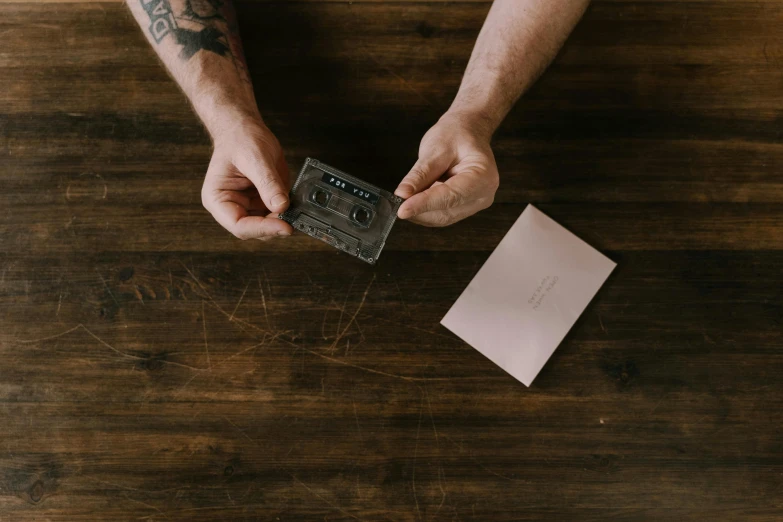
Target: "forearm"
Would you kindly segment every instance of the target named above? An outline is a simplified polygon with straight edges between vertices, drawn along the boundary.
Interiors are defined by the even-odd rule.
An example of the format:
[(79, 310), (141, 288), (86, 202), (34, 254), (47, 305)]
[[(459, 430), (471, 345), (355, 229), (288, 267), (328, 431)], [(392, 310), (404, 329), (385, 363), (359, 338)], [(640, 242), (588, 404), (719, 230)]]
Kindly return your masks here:
[(248, 73), (231, 0), (126, 0), (130, 10), (156, 52), (189, 99), (213, 138), (237, 120), (249, 117), (260, 119)]
[(484, 132), (490, 135), (495, 131), (522, 93), (532, 84), (551, 62), (588, 5), (590, 0), (495, 0), (477, 40), (458, 93), (448, 112), (467, 117)]

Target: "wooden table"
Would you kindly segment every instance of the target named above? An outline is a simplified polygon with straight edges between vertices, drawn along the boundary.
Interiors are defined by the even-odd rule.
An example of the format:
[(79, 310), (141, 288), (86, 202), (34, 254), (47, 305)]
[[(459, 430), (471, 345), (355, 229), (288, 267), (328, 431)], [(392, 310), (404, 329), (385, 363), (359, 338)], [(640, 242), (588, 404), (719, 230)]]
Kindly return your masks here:
[[(200, 205), (200, 185), (210, 154), (209, 138), (119, 2), (6, 2), (0, 3), (0, 211), (0, 520), (373, 521), (781, 520), (783, 513), (782, 391), (783, 172), (783, 3), (776, 1), (644, 1), (597, 0), (553, 66), (511, 114), (493, 142), (503, 181), (494, 207), (445, 230), (397, 224), (379, 264), (371, 268), (303, 235), (270, 244), (237, 241), (217, 225)], [(239, 16), (262, 113), (285, 147), (292, 170), (309, 154), (391, 189), (415, 159), (419, 138), (449, 104), (489, 4), (485, 2), (255, 2), (240, 3)], [(615, 272), (529, 390), (438, 325), (441, 318), (529, 201), (619, 263)]]

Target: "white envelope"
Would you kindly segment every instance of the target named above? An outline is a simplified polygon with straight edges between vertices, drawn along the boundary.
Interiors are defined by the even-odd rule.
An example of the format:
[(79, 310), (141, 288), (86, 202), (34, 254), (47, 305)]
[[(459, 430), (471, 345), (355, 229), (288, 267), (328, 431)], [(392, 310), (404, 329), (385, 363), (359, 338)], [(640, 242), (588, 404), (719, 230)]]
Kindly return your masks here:
[(534, 207), (529, 204), (443, 319), (442, 324), (518, 380), (529, 386), (614, 268), (616, 264)]

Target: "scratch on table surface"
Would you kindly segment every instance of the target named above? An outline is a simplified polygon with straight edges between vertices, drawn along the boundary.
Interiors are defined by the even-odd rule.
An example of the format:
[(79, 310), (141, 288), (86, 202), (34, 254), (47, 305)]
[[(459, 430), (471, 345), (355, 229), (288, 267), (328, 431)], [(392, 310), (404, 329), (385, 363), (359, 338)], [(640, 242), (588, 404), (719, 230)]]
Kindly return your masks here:
[(250, 346), (235, 353), (223, 359), (216, 364), (215, 367), (216, 368), (223, 365), (229, 361), (250, 351), (255, 350), (260, 347), (263, 346), (285, 334), (291, 332), (291, 330), (287, 330), (278, 332), (271, 336), (267, 339), (265, 335), (260, 342)]
[[(291, 477), (294, 481), (327, 505), (344, 515), (356, 520), (363, 520), (347, 512), (339, 506), (325, 498), (301, 480), (272, 456), (269, 458), (286, 474)], [(227, 417), (223, 416), (223, 419), (243, 435), (243, 437), (255, 445), (260, 446), (258, 442), (251, 437), (243, 430)]]
[[(59, 338), (77, 330), (82, 329), (89, 335), (102, 345), (121, 356), (131, 359), (138, 360), (147, 360), (147, 357), (137, 356), (118, 349), (108, 343), (94, 333), (83, 324), (80, 323), (73, 327), (60, 333), (45, 337), (30, 340), (16, 339), (15, 342), (22, 344), (33, 344)], [(183, 367), (195, 371), (204, 371), (205, 369), (195, 367), (181, 363), (161, 359), (160, 363)]]
[[(130, 358), (140, 360), (146, 360), (146, 358), (129, 354), (117, 349), (99, 337), (81, 323), (80, 325), (84, 330), (86, 332), (97, 341), (106, 347), (120, 355)], [(198, 368), (184, 364), (166, 360), (161, 360), (162, 363), (187, 368), (196, 371), (203, 371), (203, 368)]]
[(145, 291), (149, 297), (150, 296), (153, 299), (157, 299), (157, 295), (153, 288), (147, 285), (142, 282), (138, 283), (138, 287)]
[(182, 266), (188, 273), (194, 281), (201, 289), (210, 301), (214, 301), (214, 300), (207, 290), (205, 286), (201, 282), (195, 275), (191, 269), (186, 266), (183, 262), (179, 261)]
[[(154, 510), (161, 514), (164, 517), (168, 519), (169, 517), (162, 511), (158, 508), (148, 503), (135, 499), (129, 497), (127, 491), (123, 494), (127, 500), (134, 502), (146, 507)], [(148, 518), (150, 517), (146, 517), (144, 518)]]
[(362, 341), (366, 340), (366, 338), (362, 328), (358, 320), (358, 318), (354, 318), (354, 323), (359, 331), (361, 338)]
[(442, 495), (441, 501), (436, 512), (436, 515), (440, 511), (444, 504), (447, 496), (442, 484), (442, 475), (444, 474), (443, 469), (441, 465), (439, 465), (438, 470), (438, 485)]
[(59, 295), (58, 304), (56, 312), (56, 317), (59, 317), (59, 313), (61, 308), (62, 300), (63, 296), (61, 292)]
[[(301, 349), (305, 352), (331, 362), (375, 374), (411, 382), (449, 381), (483, 379), (482, 377), (412, 377), (380, 371), (334, 358), (314, 350), (296, 344), (280, 335), (279, 339), (296, 349)], [(220, 306), (211, 296), (190, 268), (181, 262), (179, 262), (204, 293), (208, 303), (233, 322), (247, 327), (263, 334), (268, 333), (264, 330), (253, 324), (235, 317), (231, 320), (231, 315)], [(343, 336), (354, 323), (361, 310), (375, 278), (375, 274), (364, 292), (359, 306), (342, 332)], [(427, 331), (429, 333), (451, 339), (451, 337)], [(341, 339), (336, 339), (333, 346)]]
[(133, 288), (134, 294), (139, 301), (144, 305), (145, 305), (143, 297), (141, 293), (138, 288), (138, 286), (134, 285)]
[(271, 329), (268, 312), (266, 301), (265, 294), (261, 280), (260, 275), (257, 278), (262, 301), (262, 307), (263, 307), (266, 324), (268, 329)]
[(416, 435), (416, 440), (415, 444), (413, 460), (412, 479), (412, 488), (415, 504), (417, 515), (417, 519), (421, 519), (421, 514), (418, 501), (417, 495), (415, 478), (416, 474), (416, 468), (418, 448), (419, 444), (421, 423), (423, 412), (423, 403), (424, 397), (422, 396), (420, 403), (420, 412)]
[[(173, 515), (184, 513), (202, 511), (206, 511), (225, 510), (227, 506), (221, 505), (214, 506), (208, 506), (187, 508), (175, 509), (168, 511)], [(268, 508), (269, 504), (267, 503), (256, 503), (252, 504), (246, 504), (243, 509), (258, 508)], [(143, 518), (149, 518), (148, 516)]]
[(286, 339), (281, 337), (281, 340), (296, 349), (300, 349), (306, 352), (334, 363), (354, 368), (371, 373), (388, 377), (399, 379), (410, 382), (448, 381), (471, 380), (486, 379), (483, 377), (413, 377), (389, 373), (355, 364), (335, 358), (296, 344)]
[(208, 369), (210, 370), (212, 369), (210, 356), (209, 352), (208, 341), (206, 320), (205, 309), (205, 303), (202, 299), (201, 305), (202, 303), (202, 321), (204, 342), (207, 361)]
[[(260, 347), (265, 345), (281, 336), (291, 332), (288, 330), (279, 332), (267, 339), (265, 335), (261, 342), (254, 344), (220, 360), (209, 369), (213, 371), (227, 363), (227, 362), (252, 350), (256, 350)], [(178, 389), (178, 393), (184, 391), (185, 388), (199, 376), (202, 372), (194, 374), (194, 375)]]
[(596, 314), (598, 315), (599, 323), (604, 333), (608, 333), (602, 321), (602, 318), (600, 313)]
[(271, 285), (269, 282), (269, 279), (266, 271), (265, 268), (262, 268), (262, 273), (264, 274), (264, 278), (265, 282), (266, 282), (270, 300), (274, 299), (273, 298), (273, 295)]
[(347, 306), (347, 302), (356, 279), (357, 278), (353, 277), (350, 284), (345, 296), (342, 307), (340, 309), (340, 314), (335, 334), (339, 336), (340, 328), (342, 325), (342, 321), (346, 306)]
[(352, 399), (353, 410), (358, 434), (361, 441), (362, 440), (363, 442), (363, 438), (359, 422), (355, 399)]
[(189, 300), (182, 285), (177, 284), (176, 287), (177, 291), (178, 289), (183, 300)]
[(321, 331), (322, 339), (325, 340), (327, 339), (326, 332), (325, 334), (326, 321), (329, 314), (330, 308), (326, 308), (322, 322), (322, 327)]
[(366, 288), (361, 299), (359, 304), (356, 310), (346, 326), (341, 332), (339, 332), (336, 338), (330, 347), (330, 350), (333, 351), (336, 347), (340, 340), (343, 338), (354, 322), (358, 314), (359, 314), (363, 307), (370, 290), (376, 278), (374, 273), (373, 276)]
[(653, 414), (668, 396), (665, 395), (658, 400), (654, 406), (645, 416), (649, 416)]
[(267, 331), (247, 321), (234, 317), (234, 315), (229, 313), (219, 305), (209, 293), (199, 279), (195, 275), (192, 270), (180, 261), (180, 263), (203, 293), (202, 298), (207, 300), (207, 302), (222, 314), (228, 318), (230, 322), (233, 322), (240, 325), (245, 326), (262, 334), (266, 334)]
[(414, 326), (406, 323), (402, 323), (379, 317), (368, 314), (365, 315), (373, 319), (381, 321), (398, 326), (412, 329), (424, 332), (433, 335), (454, 341), (458, 340), (455, 337), (437, 332)]
[(250, 285), (250, 282), (248, 282), (236, 305), (229, 318), (230, 321), (232, 321), (236, 312), (238, 309)]
[[(100, 273), (96, 267), (96, 272), (98, 275), (107, 291), (115, 303), (119, 308), (120, 304), (109, 287), (106, 281), (102, 275)], [(58, 310), (59, 312), (59, 307)]]
[(184, 485), (156, 490), (152, 490), (132, 487), (96, 478), (89, 475), (82, 475), (83, 478), (103, 484), (109, 485), (123, 490), (141, 492), (143, 493), (154, 494), (164, 493), (172, 491), (179, 491), (185, 489), (190, 489), (191, 485)]
[(338, 511), (342, 514), (351, 518), (361, 521), (361, 519), (347, 512), (339, 506), (325, 498), (310, 487), (306, 483), (302, 481), (286, 468), (282, 467), (280, 468), (287, 474), (298, 484), (305, 488), (309, 492), (329, 506)]
[(224, 416), (222, 416), (223, 419), (232, 426), (243, 435), (246, 439), (255, 444), (257, 442), (253, 439), (243, 430), (241, 428), (228, 418)]
[(435, 425), (433, 413), (428, 391), (426, 386), (424, 386), (425, 398), (426, 396), (428, 406), (429, 414), (431, 421), (436, 441), (437, 448), (439, 453), (439, 439), (438, 432)]
[(239, 325), (244, 326), (259, 333), (263, 335), (267, 333), (267, 331), (245, 320), (234, 317), (232, 320), (230, 314), (217, 303), (213, 300), (209, 299), (207, 302), (227, 318), (229, 318), (229, 321)]
[(409, 318), (412, 317), (410, 311), (407, 306), (406, 302), (405, 302), (403, 294), (398, 284), (396, 279), (393, 279), (393, 281), (400, 297), (401, 303), (403, 304), (403, 308), (406, 314)]
[[(506, 480), (514, 482), (514, 479), (505, 475), (498, 473), (482, 464), (472, 453), (469, 449), (467, 452), (469, 457), (481, 468), (485, 471), (493, 475)], [(444, 434), (443, 436), (453, 444), (460, 447), (461, 452), (462, 450), (462, 444), (455, 441), (449, 436)]]

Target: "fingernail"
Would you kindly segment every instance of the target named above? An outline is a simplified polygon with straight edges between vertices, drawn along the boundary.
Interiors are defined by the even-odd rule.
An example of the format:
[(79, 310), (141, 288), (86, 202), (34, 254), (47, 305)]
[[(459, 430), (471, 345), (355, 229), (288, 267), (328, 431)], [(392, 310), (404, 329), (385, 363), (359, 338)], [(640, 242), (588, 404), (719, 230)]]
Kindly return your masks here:
[(395, 194), (401, 197), (408, 197), (412, 192), (413, 194), (414, 189), (412, 186), (406, 183), (407, 184), (402, 184), (396, 189)]
[(281, 230), (277, 232), (277, 236), (290, 236), (291, 234), (290, 232), (283, 230)]
[(285, 204), (288, 200), (286, 196), (282, 194), (277, 194), (279, 195), (274, 196), (271, 201), (271, 205), (276, 208), (281, 206)]

